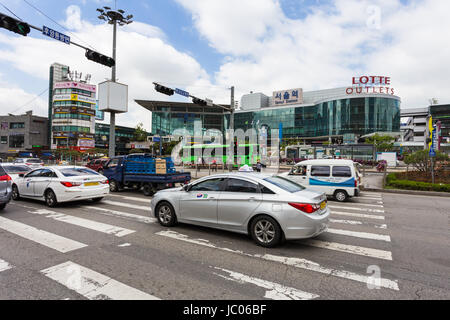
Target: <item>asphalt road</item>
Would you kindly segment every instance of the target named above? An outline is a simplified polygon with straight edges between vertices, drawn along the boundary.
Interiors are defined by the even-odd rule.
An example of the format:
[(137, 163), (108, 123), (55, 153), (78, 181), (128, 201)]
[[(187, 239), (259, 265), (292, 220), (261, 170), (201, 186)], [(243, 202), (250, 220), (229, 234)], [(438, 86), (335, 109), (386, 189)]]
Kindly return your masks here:
[(273, 249), (258, 248), (247, 236), (183, 224), (169, 229), (160, 226), (152, 216), (149, 207), (150, 199), (136, 192), (127, 191), (110, 195), (101, 203), (84, 202), (65, 204), (50, 209), (40, 202), (25, 200), (10, 203), (0, 216), (0, 299), (246, 299), (252, 300), (269, 299), (450, 299), (450, 254), (449, 231), (450, 198), (373, 193), (364, 192), (361, 197), (346, 203), (329, 202), (332, 211), (330, 229), (313, 240), (292, 241)]

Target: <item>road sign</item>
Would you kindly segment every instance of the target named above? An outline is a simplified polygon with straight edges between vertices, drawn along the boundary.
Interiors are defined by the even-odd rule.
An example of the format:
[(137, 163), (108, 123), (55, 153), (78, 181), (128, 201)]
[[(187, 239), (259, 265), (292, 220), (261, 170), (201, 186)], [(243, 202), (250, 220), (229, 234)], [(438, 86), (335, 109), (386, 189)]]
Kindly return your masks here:
[(52, 29), (45, 26), (43, 26), (42, 31), (43, 34), (59, 41), (63, 42), (67, 44), (70, 44), (70, 37), (66, 35)]
[(175, 90), (175, 94), (176, 93), (183, 96), (188, 97), (189, 97), (189, 92), (182, 90), (178, 88), (176, 88)]

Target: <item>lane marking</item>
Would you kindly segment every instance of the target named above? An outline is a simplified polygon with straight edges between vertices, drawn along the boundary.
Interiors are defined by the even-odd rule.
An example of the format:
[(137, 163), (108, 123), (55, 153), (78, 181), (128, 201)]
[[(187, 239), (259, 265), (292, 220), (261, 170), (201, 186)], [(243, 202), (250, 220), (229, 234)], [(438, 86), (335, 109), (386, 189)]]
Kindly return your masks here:
[(146, 207), (146, 206), (133, 205), (133, 204), (121, 202), (106, 200), (102, 200), (101, 203), (110, 205), (122, 207), (131, 208), (139, 210), (147, 211), (151, 211), (150, 204)]
[(389, 242), (391, 241), (390, 236), (364, 232), (359, 232), (347, 230), (328, 228), (326, 232), (335, 234), (348, 236), (362, 238), (367, 239), (384, 241)]
[(117, 246), (120, 247), (127, 247), (132, 245), (129, 243), (124, 243)]
[(32, 241), (40, 244), (47, 247), (58, 251), (64, 253), (79, 249), (87, 246), (86, 244), (73, 240), (48, 232), (25, 224), (2, 217), (0, 217), (0, 228), (6, 231), (17, 235), (21, 237)]
[(125, 196), (113, 194), (110, 193), (108, 196), (116, 197), (121, 198), (126, 200), (130, 200), (135, 201), (146, 203), (150, 206), (151, 198), (146, 199), (137, 197)]
[(383, 229), (387, 229), (387, 225), (385, 224), (376, 224), (368, 222), (365, 222), (353, 220), (346, 220), (334, 219), (330, 218), (329, 221), (333, 223), (343, 224), (356, 225), (363, 225), (372, 226), (376, 228)]
[[(300, 258), (286, 257), (267, 254), (262, 255), (245, 253), (241, 251), (216, 246), (204, 239), (191, 239), (186, 235), (168, 230), (156, 233), (156, 234), (177, 240), (207, 247), (241, 255), (254, 258), (257, 258), (269, 261), (280, 263), (297, 268), (303, 269), (328, 275), (364, 283), (371, 283), (372, 278), (368, 276), (355, 273), (348, 271), (335, 269), (324, 267), (317, 263), (312, 261)], [(399, 289), (397, 280), (393, 280), (382, 278), (380, 279), (380, 286), (386, 288), (398, 291)]]
[[(350, 204), (358, 206), (366, 206), (382, 208), (384, 207), (383, 205), (375, 204), (360, 203), (356, 203), (352, 202), (353, 203), (348, 203), (346, 204)], [(333, 204), (341, 205), (340, 204), (342, 203), (336, 202), (334, 203)]]
[(133, 214), (104, 208), (96, 206), (82, 206), (82, 209), (101, 211), (98, 213), (101, 214), (123, 218), (137, 222), (146, 223), (148, 224), (157, 222), (156, 218), (154, 218)]
[(389, 251), (382, 250), (364, 247), (344, 244), (332, 242), (323, 241), (312, 239), (304, 240), (298, 243), (307, 245), (341, 252), (369, 257), (381, 259), (386, 260), (392, 260), (392, 253)]
[(214, 274), (225, 279), (243, 284), (245, 283), (249, 283), (268, 290), (265, 293), (264, 298), (275, 300), (309, 300), (314, 299), (319, 297), (319, 295), (314, 294), (299, 290), (292, 287), (283, 286), (283, 285), (276, 283), (253, 277), (248, 276), (244, 274), (236, 272), (222, 268), (209, 266), (213, 268), (229, 274), (225, 276), (218, 273), (214, 272)]
[(328, 205), (329, 208), (341, 209), (352, 210), (362, 211), (378, 213), (385, 213), (385, 211), (380, 209), (360, 208), (358, 207), (337, 206), (333, 204), (332, 205)]
[(135, 230), (132, 230), (103, 223), (98, 222), (86, 219), (68, 215), (45, 209), (39, 209), (35, 211), (28, 211), (29, 213), (39, 215), (58, 221), (82, 227), (107, 234), (113, 235), (118, 237), (122, 237), (135, 232)]
[(1, 259), (0, 260), (0, 272), (5, 271), (12, 268), (14, 267), (7, 262)]
[(376, 219), (381, 220), (385, 220), (385, 217), (380, 215), (366, 214), (353, 213), (347, 212), (341, 212), (332, 210), (331, 213), (333, 215), (339, 215), (355, 217), (360, 218)]
[(124, 284), (102, 274), (90, 269), (72, 262), (67, 260), (67, 262), (39, 271), (49, 278), (56, 281), (66, 287), (91, 300), (160, 300), (159, 298)]

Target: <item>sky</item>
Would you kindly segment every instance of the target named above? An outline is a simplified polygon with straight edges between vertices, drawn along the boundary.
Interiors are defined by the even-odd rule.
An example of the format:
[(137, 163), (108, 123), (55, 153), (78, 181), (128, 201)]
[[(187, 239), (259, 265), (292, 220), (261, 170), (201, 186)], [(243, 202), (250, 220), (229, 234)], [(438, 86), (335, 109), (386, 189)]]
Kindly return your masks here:
[[(450, 0), (198, 0), (40, 0), (0, 0), (0, 12), (9, 15), (13, 13), (24, 21), (39, 27), (46, 26), (70, 36), (73, 41), (107, 55), (112, 56), (112, 26), (99, 19), (96, 9), (104, 6), (125, 10), (125, 14), (132, 14), (134, 23), (119, 28), (117, 39), (117, 81), (129, 85), (129, 112), (116, 117), (116, 124), (134, 127), (141, 121), (148, 131), (151, 126), (151, 113), (135, 103), (134, 99), (190, 102), (186, 97), (175, 95), (170, 97), (155, 91), (152, 82), (158, 82), (171, 87), (183, 89), (200, 98), (208, 98), (219, 104), (230, 102), (230, 87), (234, 85), (236, 101), (250, 91), (263, 93), (271, 97), (273, 91), (300, 87), (305, 91), (351, 86), (353, 76), (370, 75), (389, 76), (396, 93), (402, 100), (401, 108), (427, 107), (431, 98), (436, 98), (441, 103), (450, 103), (450, 47), (446, 42), (450, 28)], [(97, 84), (111, 77), (111, 69), (86, 59), (83, 49), (51, 39), (34, 30), (24, 37), (0, 28), (0, 114), (12, 113), (17, 114), (31, 110), (38, 115), (47, 116), (49, 68), (55, 61), (70, 66), (71, 70), (91, 74), (91, 83)]]

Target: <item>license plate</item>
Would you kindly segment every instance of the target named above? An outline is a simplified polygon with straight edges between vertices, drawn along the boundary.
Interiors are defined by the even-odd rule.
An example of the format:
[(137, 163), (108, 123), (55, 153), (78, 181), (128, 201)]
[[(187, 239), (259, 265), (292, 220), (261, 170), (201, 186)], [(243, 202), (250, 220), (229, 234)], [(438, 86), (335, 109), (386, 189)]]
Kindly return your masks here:
[(327, 205), (327, 203), (328, 202), (325, 201), (321, 202), (320, 206), (321, 210), (325, 209)]
[(99, 185), (99, 182), (87, 182), (83, 184), (86, 186), (92, 186)]

